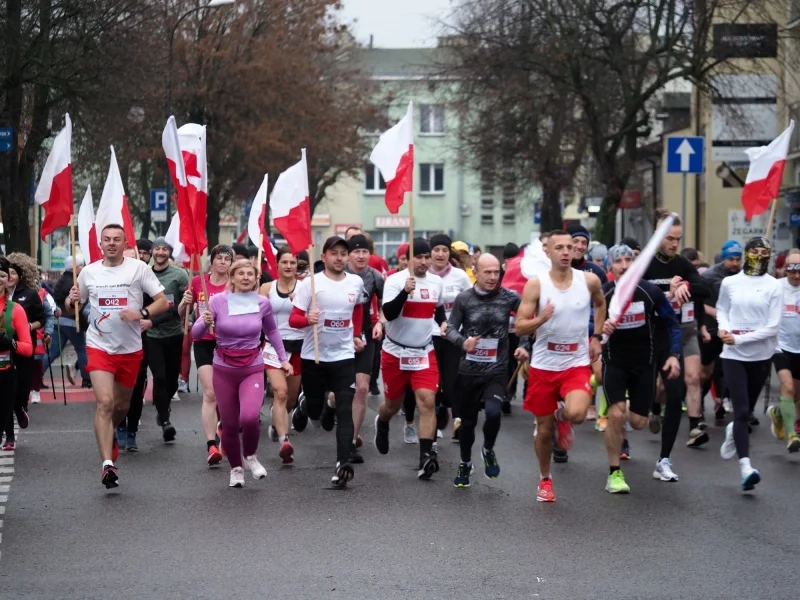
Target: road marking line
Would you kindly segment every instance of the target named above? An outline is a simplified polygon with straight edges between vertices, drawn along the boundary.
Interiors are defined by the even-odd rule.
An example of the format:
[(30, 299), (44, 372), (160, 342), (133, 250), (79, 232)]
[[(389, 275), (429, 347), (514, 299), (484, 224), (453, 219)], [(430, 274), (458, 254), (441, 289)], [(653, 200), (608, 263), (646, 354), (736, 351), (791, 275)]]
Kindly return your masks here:
[(4, 503), (8, 501), (8, 495), (0, 495), (0, 503)]
[(10, 485), (0, 485), (0, 493), (6, 493), (9, 491)]
[(9, 476), (4, 476), (6, 477), (0, 477), (0, 483), (9, 483), (12, 481), (13, 477)]
[(12, 467), (0, 467), (0, 474), (13, 474), (14, 472), (14, 468)]
[(13, 454), (12, 456), (2, 457), (0, 457), (0, 465), (13, 465), (14, 463), (14, 459)]
[[(6, 505), (8, 501), (10, 489), (10, 483), (13, 478), (14, 468), (14, 456), (15, 452), (13, 450), (3, 452), (0, 458), (0, 474), (6, 474), (0, 477), (0, 516), (5, 515)], [(0, 517), (0, 529), (3, 525), (3, 519)], [(0, 564), (2, 564), (2, 553), (0, 553)], [(0, 533), (0, 545), (2, 542), (2, 533)], [(15, 435), (17, 434), (18, 428), (15, 427)]]

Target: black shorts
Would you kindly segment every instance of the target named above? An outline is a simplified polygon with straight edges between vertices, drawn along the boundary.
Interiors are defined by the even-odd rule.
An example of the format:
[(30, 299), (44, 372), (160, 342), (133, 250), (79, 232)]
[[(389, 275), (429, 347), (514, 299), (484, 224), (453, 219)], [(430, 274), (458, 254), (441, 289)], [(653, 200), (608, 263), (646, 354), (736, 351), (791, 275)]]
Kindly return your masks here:
[(700, 346), (701, 362), (703, 366), (708, 366), (719, 359), (724, 345), (716, 333), (712, 335), (711, 340), (707, 343), (703, 343), (701, 339), (699, 342)]
[(773, 354), (772, 361), (777, 373), (782, 370), (788, 370), (792, 373), (792, 378), (796, 380), (800, 380), (800, 354), (784, 351)]
[(506, 396), (507, 373), (505, 371), (495, 374), (482, 374), (478, 375), (458, 373), (456, 380), (453, 401), (458, 404), (457, 414), (463, 419), (476, 419), (478, 413), (484, 406), (487, 399), (496, 398), (498, 402), (502, 403)]
[(630, 400), (630, 411), (640, 416), (647, 417), (652, 403), (655, 397), (656, 383), (656, 370), (654, 365), (647, 365), (640, 368), (620, 367), (604, 362), (603, 367), (603, 388), (609, 405)]
[(307, 401), (311, 406), (308, 407), (308, 416), (313, 419), (318, 419), (328, 392), (332, 392), (336, 396), (344, 392), (353, 392), (355, 375), (354, 368), (354, 359), (349, 359), (332, 362), (322, 362), (318, 364), (313, 360), (301, 359), (301, 378), (303, 390)]
[(216, 340), (200, 340), (198, 341), (194, 341), (193, 348), (196, 366), (197, 368), (212, 365), (214, 352), (216, 345)]
[(376, 344), (371, 340), (366, 341), (366, 347), (360, 352), (355, 352), (355, 374), (362, 374), (371, 375), (373, 370), (375, 348)]

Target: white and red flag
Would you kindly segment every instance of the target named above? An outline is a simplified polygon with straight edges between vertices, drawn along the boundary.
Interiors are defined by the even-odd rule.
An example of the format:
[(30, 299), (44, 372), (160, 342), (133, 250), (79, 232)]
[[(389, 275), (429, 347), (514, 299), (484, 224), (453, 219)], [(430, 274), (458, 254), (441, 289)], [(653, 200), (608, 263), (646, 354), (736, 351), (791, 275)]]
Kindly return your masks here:
[(413, 133), (413, 102), (409, 102), (406, 115), (395, 125), (380, 136), (378, 143), (373, 150), (370, 157), (370, 161), (377, 166), (386, 183), (385, 203), (390, 213), (397, 214), (404, 201), (405, 194), (413, 191), (414, 152)]
[(114, 150), (112, 145), (111, 152), (110, 167), (96, 215), (95, 223), (97, 230), (98, 240), (101, 239), (103, 228), (108, 225), (115, 224), (122, 226), (126, 235), (126, 245), (130, 248), (136, 248), (136, 238), (127, 200)]
[(180, 240), (180, 215), (176, 212), (173, 216), (165, 238), (172, 248), (172, 255), (174, 262), (187, 268), (190, 266), (190, 258), (185, 251), (184, 246)]
[(300, 161), (279, 175), (269, 200), (273, 222), (276, 228), (286, 240), (293, 254), (306, 250), (313, 245), (311, 229), (311, 216), (306, 155), (306, 150), (302, 148)]
[[(188, 186), (188, 204), (190, 209), (185, 216), (182, 212), (182, 231), (181, 238), (189, 254), (201, 254), (208, 245), (206, 234), (207, 204), (208, 198), (208, 176), (206, 142), (206, 127), (189, 122), (178, 129), (179, 140)], [(191, 238), (186, 236), (188, 226), (192, 231)]]
[(794, 127), (793, 119), (788, 128), (776, 138), (768, 146), (754, 147), (744, 150), (750, 160), (750, 164), (745, 184), (742, 193), (742, 203), (745, 213), (745, 218), (749, 221), (754, 216), (760, 215), (768, 209), (772, 200), (778, 197), (791, 138)]
[(258, 248), (260, 243), (264, 258), (268, 263), (270, 274), (276, 280), (278, 276), (276, 257), (274, 251), (266, 231), (267, 200), (268, 182), (268, 175), (265, 175), (252, 204), (249, 215), (247, 229), (248, 235), (253, 244)]
[(35, 192), (35, 202), (45, 210), (45, 216), (41, 226), (40, 233), (42, 241), (56, 229), (69, 225), (71, 217), (74, 213), (72, 181), (71, 156), (71, 142), (72, 128), (70, 116), (65, 114), (65, 126), (55, 138), (52, 149), (45, 163), (40, 180)]
[(79, 244), (85, 265), (103, 259), (103, 255), (98, 242), (99, 239), (95, 221), (95, 217), (91, 192), (91, 187), (87, 185), (87, 190), (79, 208), (78, 217), (78, 234)]

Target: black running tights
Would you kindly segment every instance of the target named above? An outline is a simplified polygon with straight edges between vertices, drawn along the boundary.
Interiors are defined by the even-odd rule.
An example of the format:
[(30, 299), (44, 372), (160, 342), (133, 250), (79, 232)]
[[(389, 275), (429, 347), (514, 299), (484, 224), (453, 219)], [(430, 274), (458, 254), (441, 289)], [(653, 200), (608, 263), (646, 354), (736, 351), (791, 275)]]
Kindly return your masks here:
[(739, 458), (749, 457), (749, 416), (763, 388), (770, 371), (771, 360), (767, 360), (748, 362), (731, 359), (722, 359), (722, 367), (733, 409), (733, 430), (736, 449)]

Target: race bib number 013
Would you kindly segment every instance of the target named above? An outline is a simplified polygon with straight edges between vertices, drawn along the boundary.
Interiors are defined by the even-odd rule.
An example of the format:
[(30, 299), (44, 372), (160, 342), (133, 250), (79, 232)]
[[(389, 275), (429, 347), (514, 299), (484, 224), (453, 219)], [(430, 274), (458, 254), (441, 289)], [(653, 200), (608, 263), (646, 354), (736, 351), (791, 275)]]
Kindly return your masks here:
[(429, 357), (427, 352), (423, 349), (402, 349), (400, 359), (400, 371), (421, 371), (429, 368)]

